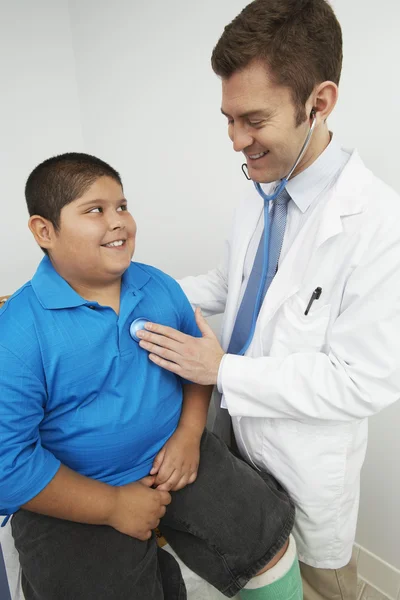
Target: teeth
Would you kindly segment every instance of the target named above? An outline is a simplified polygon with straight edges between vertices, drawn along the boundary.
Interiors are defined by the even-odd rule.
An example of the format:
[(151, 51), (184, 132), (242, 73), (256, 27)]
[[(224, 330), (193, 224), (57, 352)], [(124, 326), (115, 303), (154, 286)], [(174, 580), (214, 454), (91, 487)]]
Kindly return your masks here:
[(117, 247), (123, 245), (124, 241), (122, 240), (117, 240), (117, 241), (104, 245), (107, 247)]
[(254, 160), (262, 157), (267, 154), (265, 153), (267, 152), (263, 152), (258, 154), (252, 155), (248, 155), (250, 159), (253, 159)]

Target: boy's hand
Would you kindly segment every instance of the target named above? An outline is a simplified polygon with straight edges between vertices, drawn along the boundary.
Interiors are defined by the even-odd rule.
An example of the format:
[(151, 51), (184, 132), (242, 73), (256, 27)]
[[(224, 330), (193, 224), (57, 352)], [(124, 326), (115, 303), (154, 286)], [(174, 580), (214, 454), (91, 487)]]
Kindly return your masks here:
[(194, 434), (191, 430), (178, 427), (175, 432), (156, 456), (150, 475), (156, 475), (155, 483), (159, 491), (177, 491), (196, 481), (200, 458), (200, 442), (201, 436)]
[(143, 541), (150, 539), (153, 529), (157, 527), (161, 518), (165, 515), (166, 507), (171, 501), (171, 497), (168, 492), (150, 487), (155, 483), (155, 478), (150, 476), (139, 481), (115, 488), (116, 492), (116, 499), (113, 511), (108, 520), (107, 524), (120, 532)]

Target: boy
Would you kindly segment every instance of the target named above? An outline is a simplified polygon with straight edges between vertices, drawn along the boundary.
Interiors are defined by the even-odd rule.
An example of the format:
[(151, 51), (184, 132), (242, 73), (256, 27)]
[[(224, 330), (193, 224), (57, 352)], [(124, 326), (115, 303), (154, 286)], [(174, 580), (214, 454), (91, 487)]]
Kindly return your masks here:
[(180, 599), (187, 597), (179, 569), (172, 557), (158, 549), (152, 531), (158, 524), (175, 550), (189, 566), (230, 598), (246, 585), (243, 598), (302, 598), (294, 541), (288, 541), (294, 518), (294, 506), (284, 490), (268, 475), (259, 473), (232, 455), (218, 438), (204, 430), (211, 389), (183, 381), (148, 361), (147, 355), (130, 335), (130, 326), (138, 317), (160, 322), (190, 335), (198, 335), (191, 307), (177, 283), (153, 267), (130, 262), (135, 248), (136, 223), (128, 210), (119, 174), (103, 161), (89, 155), (72, 153), (48, 159), (32, 172), (25, 187), (30, 229), (45, 255), (33, 279), (16, 292), (0, 312), (0, 513), (13, 514), (12, 529), (22, 568), (24, 592), (27, 600)]

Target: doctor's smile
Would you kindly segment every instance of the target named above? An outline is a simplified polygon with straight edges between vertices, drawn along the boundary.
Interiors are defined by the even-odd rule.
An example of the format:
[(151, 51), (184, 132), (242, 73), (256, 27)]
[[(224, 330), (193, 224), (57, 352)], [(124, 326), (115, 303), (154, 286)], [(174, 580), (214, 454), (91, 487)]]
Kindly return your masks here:
[(267, 156), (268, 152), (266, 151), (267, 152), (253, 153), (249, 153), (245, 152), (244, 154), (249, 161), (255, 162), (266, 156)]

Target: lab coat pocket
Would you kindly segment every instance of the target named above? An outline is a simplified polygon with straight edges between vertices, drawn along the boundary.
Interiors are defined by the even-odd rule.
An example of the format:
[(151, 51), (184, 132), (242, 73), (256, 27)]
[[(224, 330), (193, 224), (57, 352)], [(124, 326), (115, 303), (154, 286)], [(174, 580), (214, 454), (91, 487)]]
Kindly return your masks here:
[(273, 334), (273, 342), (271, 348), (270, 355), (273, 356), (283, 357), (293, 353), (321, 351), (326, 341), (327, 332), (331, 311), (331, 304), (326, 304), (319, 307), (317, 299), (312, 305), (308, 314), (304, 315), (308, 302), (301, 296), (297, 294), (291, 297), (283, 304), (277, 317)]

